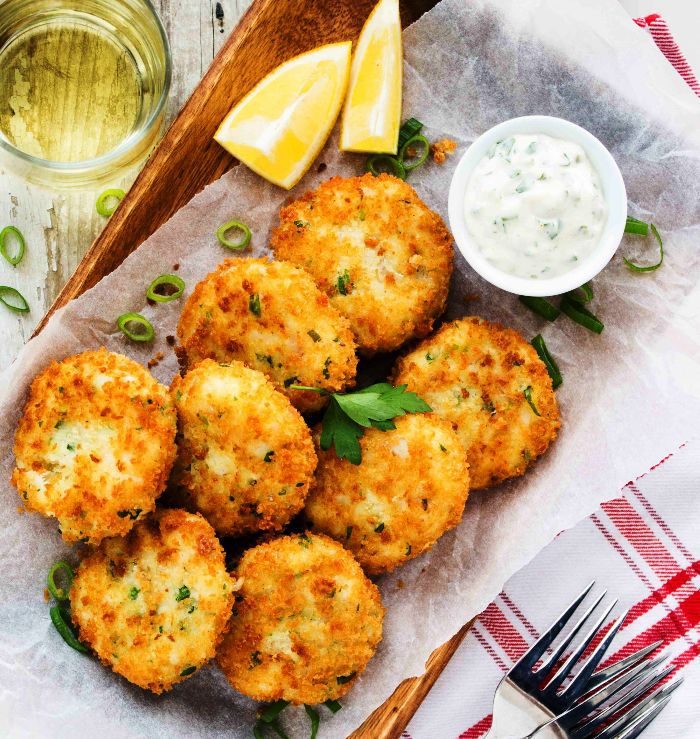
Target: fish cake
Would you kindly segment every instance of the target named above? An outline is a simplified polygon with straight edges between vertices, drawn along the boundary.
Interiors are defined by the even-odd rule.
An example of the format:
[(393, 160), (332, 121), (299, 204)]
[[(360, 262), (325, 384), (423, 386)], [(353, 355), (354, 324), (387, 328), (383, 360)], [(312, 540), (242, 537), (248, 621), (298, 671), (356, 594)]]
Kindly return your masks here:
[(154, 509), (156, 499), (164, 490), (175, 456), (176, 414), (167, 388), (158, 383), (143, 366), (128, 358), (101, 348), (53, 362), (34, 379), (15, 437), (16, 466), (11, 479), (24, 501), (26, 508), (57, 519), (64, 541), (97, 544), (105, 537), (126, 534), (138, 519)]
[(185, 304), (178, 326), (181, 351), (189, 368), (207, 357), (222, 362), (237, 360), (264, 373), (302, 412), (317, 411), (325, 405), (327, 399), (315, 392), (291, 390), (292, 384), (323, 388), (332, 392), (342, 391), (354, 383), (357, 363), (354, 340), (346, 320), (331, 306), (328, 298), (320, 292), (308, 274), (291, 264), (263, 259), (230, 258), (197, 285)]
[(161, 509), (133, 528), (125, 538), (106, 539), (82, 560), (70, 591), (71, 616), (79, 631), (80, 640), (92, 648), (103, 663), (132, 683), (155, 693), (162, 693), (191, 675), (211, 659), (227, 627), (234, 600), (234, 582), (226, 570), (224, 552), (212, 528), (201, 515), (177, 509)]
[(394, 350), (409, 339), (426, 336), (445, 307), (453, 263), (452, 238), (440, 216), (428, 208), (410, 185), (392, 176), (366, 174), (348, 179), (334, 177), (280, 210), (280, 224), (272, 233), (271, 244), (278, 258), (293, 262), (308, 271), (333, 304), (349, 321), (361, 352), (367, 355)]
[(286, 700), (296, 704), (314, 704), (341, 697), (347, 692), (374, 654), (381, 639), (384, 612), (378, 588), (369, 580), (350, 553), (330, 538), (315, 533), (282, 537), (245, 551), (236, 573), (243, 586), (237, 593), (230, 630), (217, 653), (218, 663), (232, 686), (243, 694), (260, 701)]
[(176, 377), (171, 388), (179, 419), (178, 454), (173, 479), (190, 506), (202, 513), (220, 535), (239, 535), (260, 530), (280, 530), (303, 507), (317, 462), (310, 431), (299, 413), (282, 393), (278, 392), (262, 373), (246, 367), (238, 361), (225, 366), (211, 360), (204, 360), (182, 378)]
[(548, 372), (532, 346), (515, 331), (477, 317), (470, 317), (443, 325), (439, 330), (397, 361), (394, 371), (395, 384), (405, 384), (424, 399), (436, 413), (451, 422), (467, 450), (472, 489), (486, 488), (522, 474), (535, 459), (544, 453), (555, 438), (560, 425), (559, 411)]
[(319, 464), (315, 481), (305, 511), (314, 529), (333, 537), (351, 551), (366, 571), (373, 575), (386, 572), (430, 549), (441, 536), (460, 522), (469, 491), (469, 475), (465, 450), (450, 423), (432, 414), (410, 414), (395, 419), (396, 429), (383, 432), (375, 428), (367, 429), (360, 441), (363, 462), (355, 466), (345, 459), (339, 459), (333, 449), (324, 452), (318, 448)]

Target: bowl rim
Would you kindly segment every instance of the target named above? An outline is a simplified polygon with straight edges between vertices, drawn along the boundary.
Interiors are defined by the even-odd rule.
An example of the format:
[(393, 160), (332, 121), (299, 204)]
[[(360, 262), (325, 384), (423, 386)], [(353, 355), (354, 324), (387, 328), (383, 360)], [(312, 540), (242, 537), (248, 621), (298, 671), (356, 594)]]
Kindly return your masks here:
[[(560, 295), (576, 288), (593, 278), (606, 266), (617, 250), (622, 239), (627, 215), (627, 195), (621, 172), (611, 153), (593, 134), (575, 123), (562, 118), (543, 115), (531, 115), (509, 119), (494, 126), (478, 136), (462, 155), (453, 174), (448, 197), (448, 214), (450, 225), (457, 247), (467, 262), (482, 278), (505, 291), (519, 295), (539, 297)], [(484, 256), (467, 228), (464, 210), (464, 199), (468, 183), (474, 168), (496, 141), (513, 134), (544, 134), (576, 143), (584, 149), (600, 179), (607, 208), (606, 223), (597, 246), (592, 253), (573, 269), (560, 275), (544, 279), (532, 279), (515, 276), (499, 269)]]
[(0, 150), (24, 163), (41, 170), (67, 175), (81, 175), (86, 172), (97, 171), (110, 166), (129, 154), (139, 142), (147, 138), (154, 126), (158, 125), (169, 97), (172, 80), (172, 53), (169, 40), (162, 21), (151, 0), (141, 0), (143, 7), (154, 22), (162, 43), (165, 57), (163, 86), (156, 105), (141, 129), (133, 131), (113, 149), (97, 157), (83, 160), (67, 162), (50, 160), (30, 154), (14, 146), (5, 136), (0, 133)]

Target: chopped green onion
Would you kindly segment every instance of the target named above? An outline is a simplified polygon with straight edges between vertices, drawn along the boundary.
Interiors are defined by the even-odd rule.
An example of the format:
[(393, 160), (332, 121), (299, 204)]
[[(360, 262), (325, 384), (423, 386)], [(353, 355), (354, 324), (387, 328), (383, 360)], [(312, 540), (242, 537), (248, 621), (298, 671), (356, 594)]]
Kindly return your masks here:
[[(338, 700), (327, 699), (323, 704), (325, 706), (334, 714), (341, 710), (342, 706)], [(348, 527), (351, 528), (353, 527)]]
[(304, 708), (311, 722), (311, 728), (310, 739), (316, 739), (320, 723), (320, 716), (318, 712), (312, 707), (305, 704)]
[[(106, 190), (99, 195), (96, 201), (96, 209), (99, 215), (106, 217), (108, 217), (112, 215), (125, 195), (125, 191), (118, 188), (113, 188)], [(109, 200), (112, 204), (108, 203)]]
[(649, 224), (640, 220), (631, 217), (627, 217), (624, 231), (625, 233), (636, 234), (646, 236), (648, 235), (649, 228)]
[(88, 652), (88, 648), (80, 642), (71, 621), (70, 613), (65, 606), (56, 605), (50, 608), (50, 617), (54, 626), (66, 643), (74, 649), (84, 653)]
[(552, 388), (556, 389), (562, 384), (563, 380), (560, 370), (556, 362), (550, 353), (542, 336), (539, 334), (532, 339), (531, 344), (535, 349), (538, 355), (546, 367), (552, 382)]
[(253, 727), (253, 733), (254, 739), (265, 739), (263, 730), (264, 726), (261, 722), (257, 722)]
[(406, 170), (404, 166), (396, 157), (385, 154), (380, 154), (369, 157), (366, 162), (365, 170), (377, 176), (383, 172), (393, 175), (402, 180), (406, 180)]
[[(50, 569), (47, 578), (47, 588), (52, 597), (59, 601), (66, 601), (69, 597), (69, 593), (74, 577), (74, 572), (70, 564), (64, 561), (57, 561)], [(56, 574), (61, 573), (61, 577), (64, 581), (64, 587), (56, 585)]]
[(180, 676), (184, 677), (188, 676), (192, 674), (197, 670), (196, 666), (188, 666), (181, 671)]
[[(399, 152), (399, 160), (403, 166), (406, 172), (412, 171), (424, 163), (428, 157), (430, 150), (430, 144), (427, 138), (422, 135), (416, 135), (405, 143), (401, 148)], [(421, 147), (418, 154), (408, 161), (406, 159), (409, 149), (416, 146)]]
[(132, 312), (128, 312), (118, 317), (117, 322), (118, 329), (130, 339), (136, 342), (147, 342), (152, 341), (155, 335), (155, 331), (152, 324), (143, 316), (137, 313)]
[(541, 415), (532, 399), (532, 387), (528, 386), (523, 392), (525, 398), (536, 416), (541, 416)]
[[(0, 252), (5, 259), (13, 266), (17, 266), (23, 258), (25, 251), (25, 241), (21, 232), (15, 226), (6, 226), (0, 233)], [(17, 247), (14, 256), (11, 256), (8, 250), (8, 238), (13, 238), (17, 243)]]
[(561, 311), (575, 322), (581, 325), (594, 333), (599, 334), (603, 331), (604, 325), (596, 316), (586, 309), (582, 303), (565, 296), (561, 303)]
[(249, 295), (249, 311), (258, 317), (262, 316), (261, 315), (261, 302), (259, 294), (254, 293)]
[(146, 291), (147, 298), (153, 301), (161, 303), (166, 303), (181, 297), (185, 289), (185, 282), (178, 276), (170, 274), (163, 274), (153, 280)]
[(259, 713), (259, 719), (265, 723), (269, 723), (277, 719), (282, 710), (283, 710), (289, 705), (289, 701), (283, 700), (279, 700), (272, 703)]
[[(216, 234), (218, 240), (225, 247), (235, 251), (242, 251), (249, 245), (252, 235), (250, 228), (243, 223), (237, 220), (233, 220), (223, 224), (217, 229)], [(240, 236), (236, 241), (227, 238), (226, 234), (233, 230), (240, 232)]]
[(287, 735), (282, 729), (277, 720), (274, 720), (266, 724), (282, 739), (290, 739)]
[(519, 296), (519, 301), (535, 313), (550, 321), (554, 321), (560, 314), (560, 310), (546, 299), (541, 297), (523, 296)]
[(18, 290), (9, 286), (0, 286), (0, 302), (6, 306), (7, 308), (16, 313), (28, 313), (30, 309), (27, 301)]
[(408, 118), (401, 126), (399, 132), (397, 150), (401, 150), (406, 143), (420, 133), (423, 127), (423, 123), (414, 118)]
[(632, 262), (623, 256), (623, 260), (628, 267), (634, 271), (640, 273), (651, 272), (656, 270), (662, 265), (664, 257), (663, 243), (659, 233), (654, 224), (650, 224), (651, 230), (659, 245), (660, 255), (659, 260), (655, 264), (644, 266), (638, 265)]
[(567, 293), (566, 296), (579, 303), (589, 303), (593, 298), (593, 291), (590, 283), (586, 283)]
[(355, 677), (356, 673), (357, 672), (353, 672), (349, 674), (342, 676), (338, 676), (336, 679), (338, 684), (345, 684), (349, 682)]

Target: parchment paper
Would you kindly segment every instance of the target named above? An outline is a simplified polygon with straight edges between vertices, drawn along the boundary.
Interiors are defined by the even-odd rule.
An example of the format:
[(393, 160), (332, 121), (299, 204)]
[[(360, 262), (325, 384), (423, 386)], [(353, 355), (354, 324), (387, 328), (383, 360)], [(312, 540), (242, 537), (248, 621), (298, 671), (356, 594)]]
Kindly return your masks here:
[[(408, 676), (422, 673), (427, 656), (491, 601), (505, 581), (552, 539), (692, 435), (700, 412), (700, 396), (692, 380), (700, 371), (696, 282), (700, 260), (700, 151), (690, 138), (700, 122), (700, 104), (618, 5), (606, 0), (446, 0), (405, 33), (406, 76), (404, 112), (425, 121), (431, 139), (449, 135), (461, 144), (458, 153), (443, 166), (426, 166), (410, 180), (425, 200), (445, 216), (450, 174), (463, 147), (489, 126), (515, 115), (541, 113), (563, 116), (588, 128), (611, 149), (622, 169), (628, 189), (631, 215), (655, 220), (664, 236), (667, 256), (663, 268), (652, 275), (634, 275), (616, 258), (595, 282), (595, 310), (607, 327), (599, 337), (564, 319), (545, 325), (510, 296), (486, 285), (459, 258), (449, 315), (465, 314), (464, 293), (479, 294), (470, 311), (512, 325), (528, 336), (542, 331), (566, 378), (558, 393), (565, 425), (553, 449), (521, 480), (470, 497), (462, 526), (445, 536), (431, 552), (380, 581), (387, 612), (384, 638), (378, 654), (333, 720), (324, 709), (321, 737), (345, 737)], [(9, 484), (12, 437), (29, 380), (52, 359), (104, 344), (144, 363), (159, 350), (167, 356), (153, 373), (167, 383), (177, 366), (164, 337), (174, 334), (180, 303), (146, 307), (143, 292), (151, 279), (178, 264), (189, 289), (227, 255), (212, 236), (218, 224), (238, 215), (254, 227), (253, 254), (266, 253), (267, 235), (286, 194), (239, 167), (199, 195), (100, 284), (57, 314), (40, 336), (29, 343), (3, 378), (0, 400), (0, 499), (4, 522), (0, 552), (0, 735), (7, 737), (169, 737), (250, 736), (254, 704), (235, 694), (215, 668), (205, 669), (163, 697), (152, 696), (117, 677), (93, 660), (67, 648), (51, 626), (42, 596), (47, 568), (59, 556), (76, 557), (60, 541), (55, 522), (18, 512), (19, 498)], [(114, 330), (114, 318), (126, 310), (143, 311), (156, 325), (159, 339), (153, 348), (136, 348)], [(320, 159), (328, 165), (323, 175), (314, 170), (299, 186), (298, 192), (333, 174), (359, 173), (363, 158), (338, 155), (333, 139)], [(285, 722), (295, 738), (309, 735), (304, 711), (287, 709)], [(638, 257), (643, 242), (627, 239), (620, 251)]]

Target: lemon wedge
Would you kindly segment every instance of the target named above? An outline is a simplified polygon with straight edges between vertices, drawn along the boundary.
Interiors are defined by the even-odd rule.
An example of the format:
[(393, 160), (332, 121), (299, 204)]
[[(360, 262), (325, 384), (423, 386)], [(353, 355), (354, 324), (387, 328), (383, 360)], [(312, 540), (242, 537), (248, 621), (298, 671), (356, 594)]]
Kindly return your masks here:
[(342, 118), (340, 149), (346, 151), (396, 153), (401, 113), (402, 85), (402, 39), (398, 0), (380, 0), (367, 19), (359, 37), (352, 64), (349, 89)]
[(322, 46), (293, 58), (276, 68), (261, 81), (231, 110), (218, 129), (214, 137), (219, 144), (251, 169), (271, 182), (286, 189), (293, 187), (305, 173), (324, 145), (337, 118), (347, 89), (351, 56), (351, 42), (342, 42)]

